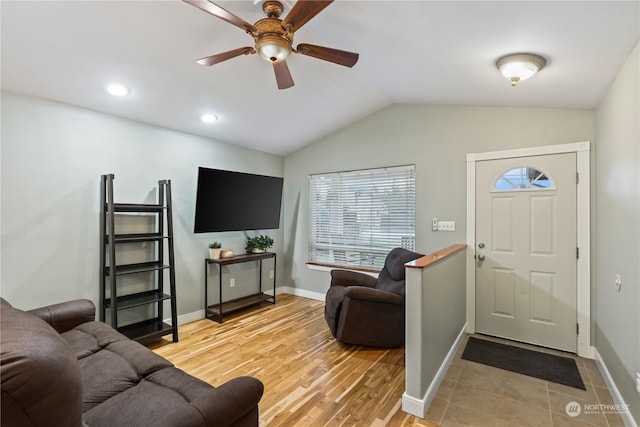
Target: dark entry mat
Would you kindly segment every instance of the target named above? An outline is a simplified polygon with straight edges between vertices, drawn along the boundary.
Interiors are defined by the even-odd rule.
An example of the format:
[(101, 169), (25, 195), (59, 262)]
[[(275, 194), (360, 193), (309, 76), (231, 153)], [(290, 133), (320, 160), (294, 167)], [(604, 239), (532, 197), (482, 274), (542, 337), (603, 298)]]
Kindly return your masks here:
[(494, 342), (473, 337), (469, 337), (468, 342), (462, 355), (463, 359), (530, 376), (584, 390), (586, 389), (574, 359), (530, 350)]

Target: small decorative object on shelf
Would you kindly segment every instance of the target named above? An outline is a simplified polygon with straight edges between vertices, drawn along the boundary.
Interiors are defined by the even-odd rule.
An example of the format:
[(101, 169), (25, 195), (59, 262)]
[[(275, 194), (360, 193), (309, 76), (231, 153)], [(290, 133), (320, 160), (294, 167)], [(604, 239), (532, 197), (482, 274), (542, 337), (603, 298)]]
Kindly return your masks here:
[(231, 250), (222, 250), (220, 254), (220, 258), (230, 258), (234, 256), (234, 252)]
[(213, 259), (218, 259), (220, 258), (221, 250), (221, 243), (217, 242), (214, 242), (209, 244), (210, 258)]
[(259, 253), (263, 252), (272, 247), (274, 242), (273, 239), (266, 235), (261, 235), (254, 237), (248, 237), (246, 243), (245, 249), (246, 253)]

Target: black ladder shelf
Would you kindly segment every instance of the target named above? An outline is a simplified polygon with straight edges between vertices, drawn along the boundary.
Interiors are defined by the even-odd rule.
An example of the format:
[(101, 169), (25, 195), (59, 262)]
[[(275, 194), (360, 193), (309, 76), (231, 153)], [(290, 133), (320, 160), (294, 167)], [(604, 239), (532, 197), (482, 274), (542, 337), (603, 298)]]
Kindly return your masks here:
[[(171, 203), (171, 180), (158, 180), (158, 204), (134, 204), (114, 203), (113, 173), (101, 176), (101, 210), (100, 233), (102, 241), (100, 247), (101, 270), (100, 279), (100, 320), (105, 321), (108, 309), (111, 325), (129, 338), (140, 341), (145, 341), (171, 334), (174, 342), (178, 341), (176, 292), (175, 283), (173, 225)], [(147, 233), (117, 234), (115, 220), (117, 214), (134, 214), (156, 216), (154, 230)], [(154, 245), (154, 259), (141, 262), (125, 264), (117, 262), (117, 254), (116, 247), (134, 243), (149, 243)], [(118, 279), (125, 275), (142, 275), (154, 274), (153, 287), (142, 291), (127, 293), (119, 288)], [(119, 312), (145, 306), (152, 307), (153, 315), (123, 326), (119, 322)], [(170, 301), (171, 324), (164, 323), (164, 301)], [(165, 284), (165, 274), (169, 277), (168, 293)]]

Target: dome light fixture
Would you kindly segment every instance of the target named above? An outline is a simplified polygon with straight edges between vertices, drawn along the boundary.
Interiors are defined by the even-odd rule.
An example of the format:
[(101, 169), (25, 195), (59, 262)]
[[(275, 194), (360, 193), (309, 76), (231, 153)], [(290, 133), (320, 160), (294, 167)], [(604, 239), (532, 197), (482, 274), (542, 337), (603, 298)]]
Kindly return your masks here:
[(114, 96), (118, 97), (122, 97), (126, 96), (130, 94), (130, 89), (123, 85), (114, 83), (115, 84), (110, 84), (107, 88), (108, 93), (109, 93)]
[(272, 62), (279, 62), (285, 60), (291, 53), (291, 49), (290, 45), (287, 41), (276, 35), (265, 35), (258, 40), (256, 44), (256, 51), (266, 60)]
[(546, 60), (541, 56), (530, 53), (520, 53), (516, 54), (510, 54), (499, 58), (496, 62), (497, 67), (505, 78), (511, 81), (511, 86), (516, 86), (518, 82), (528, 79), (543, 68), (546, 64)]

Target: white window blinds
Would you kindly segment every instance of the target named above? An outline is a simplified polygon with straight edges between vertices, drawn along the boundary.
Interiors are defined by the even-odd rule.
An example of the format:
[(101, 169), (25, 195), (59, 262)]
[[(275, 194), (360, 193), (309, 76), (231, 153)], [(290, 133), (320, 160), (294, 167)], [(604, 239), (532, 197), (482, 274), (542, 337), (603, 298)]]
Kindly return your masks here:
[(309, 175), (309, 212), (308, 261), (313, 263), (380, 269), (383, 265), (386, 255), (392, 248), (399, 247), (415, 250), (415, 176), (414, 165), (392, 167), (313, 175)]

